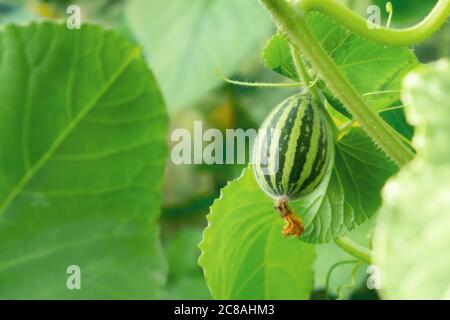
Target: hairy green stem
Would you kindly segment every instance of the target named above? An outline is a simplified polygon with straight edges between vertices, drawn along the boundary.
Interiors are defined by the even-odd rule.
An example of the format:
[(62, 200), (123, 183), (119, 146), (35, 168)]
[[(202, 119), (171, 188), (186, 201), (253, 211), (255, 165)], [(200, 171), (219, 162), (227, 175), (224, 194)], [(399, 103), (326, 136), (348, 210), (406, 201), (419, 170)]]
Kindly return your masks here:
[(310, 30), (306, 24), (305, 17), (305, 12), (298, 7), (286, 2), (286, 0), (261, 0), (271, 14), (278, 25), (279, 29), (288, 39), (295, 48), (303, 53), (312, 64), (336, 96), (346, 107), (353, 116), (361, 125), (377, 145), (394, 161), (398, 164), (402, 165), (410, 161), (414, 156), (413, 152), (398, 138), (390, 127), (376, 112), (372, 111), (352, 85), (343, 75), (337, 66), (320, 44)]
[(330, 17), (351, 31), (371, 41), (390, 46), (408, 46), (418, 44), (436, 32), (446, 21), (450, 13), (450, 0), (439, 0), (433, 9), (427, 17), (415, 26), (403, 29), (393, 29), (386, 27), (382, 27), (370, 29), (367, 24), (367, 20), (354, 12), (350, 9), (334, 0), (300, 0), (295, 3), (297, 8), (306, 13), (310, 11), (318, 11)]
[(286, 87), (288, 88), (297, 87), (301, 87), (302, 83), (298, 82), (277, 83), (255, 82), (251, 82), (235, 80), (230, 79), (226, 77), (218, 70), (217, 71), (217, 75), (224, 81), (230, 84), (246, 87), (267, 88), (282, 88)]
[(328, 122), (333, 133), (333, 136), (337, 138), (338, 134), (338, 129), (335, 124), (325, 105), (323, 101), (324, 98), (321, 93), (317, 88), (315, 84), (311, 85), (313, 82), (312, 78), (308, 72), (306, 66), (303, 62), (300, 53), (296, 50), (294, 46), (291, 45), (291, 54), (297, 73), (299, 77), (303, 82), (305, 86), (309, 91), (313, 99), (319, 106), (326, 118)]
[(335, 241), (336, 245), (337, 245), (345, 251), (353, 256), (358, 259), (369, 264), (371, 263), (371, 252), (369, 249), (362, 246), (356, 243), (350, 239), (346, 237), (341, 237), (343, 238), (340, 238)]

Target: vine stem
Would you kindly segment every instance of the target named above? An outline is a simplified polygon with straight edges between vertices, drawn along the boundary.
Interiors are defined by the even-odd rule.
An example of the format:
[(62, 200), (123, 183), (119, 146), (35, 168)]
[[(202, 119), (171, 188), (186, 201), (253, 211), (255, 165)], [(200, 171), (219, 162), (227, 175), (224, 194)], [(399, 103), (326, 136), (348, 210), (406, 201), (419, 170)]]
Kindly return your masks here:
[(332, 272), (338, 267), (344, 265), (352, 264), (356, 264), (360, 262), (359, 260), (345, 260), (347, 261), (342, 261), (338, 262), (333, 265), (332, 265), (327, 274), (326, 279), (324, 293), (324, 300), (329, 300), (330, 283)]
[(439, 0), (433, 9), (427, 17), (419, 23), (411, 27), (403, 29), (392, 29), (388, 27), (381, 27), (372, 29), (368, 28), (366, 19), (357, 14), (342, 4), (332, 0), (300, 0), (296, 2), (297, 8), (306, 13), (310, 11), (318, 11), (330, 17), (351, 31), (371, 41), (382, 44), (392, 46), (408, 46), (418, 44), (430, 36), (440, 28), (446, 21), (450, 13), (450, 0)]
[(351, 239), (347, 237), (343, 237), (341, 238), (340, 238), (335, 241), (336, 245), (337, 245), (345, 251), (353, 256), (358, 259), (369, 264), (371, 263), (371, 250), (360, 245), (351, 240)]
[(273, 17), (280, 30), (297, 50), (301, 51), (316, 69), (319, 74), (325, 81), (336, 96), (346, 107), (353, 116), (361, 125), (373, 140), (389, 157), (399, 165), (407, 164), (414, 156), (413, 152), (395, 135), (394, 131), (376, 112), (372, 111), (352, 85), (343, 75), (337, 66), (320, 44), (311, 32), (306, 24), (305, 12), (298, 7), (286, 2), (285, 0), (261, 0)]
[(218, 70), (217, 71), (217, 75), (224, 81), (230, 84), (246, 87), (267, 88), (282, 88), (286, 87), (290, 88), (295, 87), (299, 87), (303, 84), (302, 83), (298, 82), (276, 83), (260, 82), (252, 82), (242, 81), (230, 79), (226, 77)]
[(337, 299), (340, 300), (344, 299), (343, 293), (343, 289), (351, 289), (355, 287), (356, 279), (356, 275), (359, 269), (363, 263), (361, 262), (363, 261), (360, 261), (356, 263), (351, 272), (351, 282), (347, 284), (342, 284), (338, 286), (337, 291), (337, 295), (338, 295)]
[(326, 118), (331, 129), (334, 137), (337, 138), (338, 134), (338, 130), (324, 103), (324, 98), (321, 93), (317, 88), (308, 71), (305, 64), (303, 63), (302, 58), (300, 54), (293, 45), (290, 45), (291, 50), (291, 54), (297, 74), (302, 81), (314, 100), (319, 106), (319, 107)]

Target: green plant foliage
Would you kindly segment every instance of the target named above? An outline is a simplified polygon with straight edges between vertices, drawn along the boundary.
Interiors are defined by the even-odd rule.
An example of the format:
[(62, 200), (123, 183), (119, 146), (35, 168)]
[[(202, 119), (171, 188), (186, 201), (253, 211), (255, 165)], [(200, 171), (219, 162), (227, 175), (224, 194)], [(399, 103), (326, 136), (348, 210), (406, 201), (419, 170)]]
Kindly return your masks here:
[[(155, 71), (169, 106), (173, 108), (183, 107), (196, 100), (213, 88), (223, 83), (215, 71), (218, 67), (225, 74), (234, 73), (243, 59), (251, 53), (270, 32), (273, 28), (268, 15), (257, 1), (227, 0), (198, 0), (194, 1), (178, 0), (171, 0), (169, 6), (167, 0), (136, 0), (129, 2), (127, 13), (130, 25), (136, 37), (144, 47), (149, 58), (150, 64)], [(156, 13), (150, 20), (147, 13)]]
[[(314, 34), (342, 72), (360, 94), (364, 94), (377, 91), (394, 90), (400, 90), (401, 80), (406, 73), (419, 63), (410, 49), (398, 47), (386, 47), (368, 41), (353, 34), (323, 15), (313, 13), (309, 16), (308, 24)], [(286, 40), (280, 35), (276, 35), (268, 42), (263, 56), (267, 67), (296, 81), (293, 65), (289, 55), (289, 46)], [(390, 106), (399, 100), (400, 92), (392, 92), (375, 95), (368, 95), (364, 97), (368, 104), (375, 110), (381, 110)], [(332, 92), (321, 81), (321, 86), (330, 101), (335, 100)], [(341, 110), (343, 109), (334, 102), (333, 106)]]
[[(450, 236), (448, 230), (450, 223), (450, 62), (448, 58), (426, 65), (419, 64), (448, 57), (450, 0), (64, 0), (0, 0), (0, 299), (253, 299), (450, 299)], [(220, 161), (233, 154), (237, 164), (167, 162), (169, 148), (182, 145), (185, 158), (213, 155)], [(287, 97), (300, 95), (315, 110), (303, 113), (291, 107), (276, 115), (276, 106)], [(276, 137), (261, 139), (269, 132), (260, 131), (259, 144), (249, 129), (264, 129), (272, 111)], [(378, 14), (371, 5), (379, 5), (382, 29), (371, 30), (366, 23)], [(70, 30), (81, 17), (81, 29)], [(246, 159), (254, 164), (241, 163), (241, 151)], [(320, 129), (330, 129), (325, 139)], [(68, 10), (71, 3), (81, 12)]]
[(288, 42), (282, 35), (276, 34), (269, 39), (264, 50), (263, 49), (262, 57), (266, 67), (278, 73), (296, 81), (300, 81), (299, 80), (297, 73), (291, 54), (290, 47)]
[[(417, 60), (413, 53), (410, 49), (401, 47), (387, 47), (370, 42), (351, 33), (331, 20), (331, 19), (320, 14), (311, 14), (308, 21), (308, 25), (345, 76), (353, 85), (357, 91), (361, 94), (377, 91), (392, 90), (400, 90), (401, 80), (408, 71), (418, 64)], [(399, 95), (398, 91), (390, 94), (385, 94), (366, 96), (365, 99), (369, 105), (375, 110), (381, 110), (391, 105), (398, 100)], [(325, 88), (328, 95), (333, 94)]]
[(324, 182), (312, 195), (294, 204), (297, 212), (302, 216), (306, 226), (302, 240), (310, 242), (327, 242), (332, 241), (344, 235), (373, 216), (381, 204), (381, 198), (380, 191), (386, 180), (396, 172), (396, 166), (386, 158), (382, 152), (378, 150), (371, 140), (362, 129), (354, 129), (336, 145), (335, 164), (329, 180)]
[[(165, 283), (166, 268), (158, 238), (158, 228), (155, 223), (159, 215), (160, 193), (167, 150), (166, 144), (167, 118), (162, 98), (154, 78), (141, 58), (139, 49), (111, 31), (105, 31), (99, 27), (84, 24), (81, 30), (69, 30), (62, 25), (46, 22), (20, 27), (11, 25), (0, 31), (0, 146), (0, 234), (0, 298), (158, 298)], [(70, 264), (81, 267), (81, 290), (68, 290), (66, 286), (67, 275), (66, 270)]]
[(380, 215), (376, 235), (374, 241), (375, 261), (382, 269), (382, 294), (384, 298), (393, 299), (450, 299), (450, 288), (449, 273), (450, 257), (447, 253), (450, 245), (450, 234), (447, 229), (450, 224), (450, 155), (448, 144), (450, 121), (448, 115), (450, 108), (450, 60), (442, 60), (428, 66), (422, 66), (408, 75), (404, 82), (403, 100), (407, 105), (407, 114), (409, 121), (418, 126), (413, 141), (418, 151), (418, 157), (407, 166), (394, 178), (389, 181), (383, 191), (384, 202)]
[[(387, 179), (397, 171), (396, 166), (386, 158), (382, 152), (378, 150), (368, 136), (360, 129), (353, 129), (336, 147), (335, 166), (330, 165), (330, 173), (315, 192), (301, 200), (290, 203), (303, 220), (305, 225), (305, 231), (301, 237), (304, 241), (314, 243), (330, 242), (344, 235), (373, 216), (381, 203), (380, 191)], [(258, 240), (251, 244), (251, 251), (261, 250), (270, 243), (267, 239), (269, 231), (278, 234), (282, 228), (282, 220), (274, 213), (272, 200), (261, 191), (250, 169), (246, 169), (243, 177), (225, 187), (220, 198), (213, 206), (209, 217), (210, 227), (205, 232), (201, 248), (205, 254), (200, 263), (206, 271), (206, 278), (215, 298), (233, 298), (242, 297), (233, 295), (235, 288), (219, 287), (231, 280), (220, 279), (219, 275), (230, 273), (230, 270), (220, 268), (238, 268), (231, 273), (247, 272), (245, 268), (248, 262), (238, 253), (228, 253), (226, 248), (236, 247), (235, 242), (240, 243), (255, 237), (252, 233), (265, 227), (265, 232), (260, 234)], [(227, 262), (214, 257), (218, 252), (227, 252)], [(231, 233), (231, 227), (236, 227), (241, 233)], [(286, 250), (284, 254), (288, 256), (293, 254)], [(244, 259), (239, 263), (234, 259)], [(276, 240), (283, 241), (281, 236)], [(287, 244), (293, 241), (284, 240)]]
[[(205, 231), (203, 240), (200, 246), (203, 252), (199, 263), (205, 270), (205, 276), (215, 298), (282, 298), (291, 297), (289, 292), (285, 292), (285, 296), (258, 296), (250, 295), (254, 290), (255, 294), (267, 293), (267, 287), (273, 285), (267, 277), (267, 284), (261, 281), (261, 276), (274, 268), (267, 261), (274, 255), (294, 256), (290, 250), (300, 251), (304, 243), (295, 244), (295, 239), (287, 240), (281, 236), (282, 222), (272, 208), (272, 200), (260, 190), (250, 168), (245, 170), (242, 177), (228, 185), (222, 192), (220, 199), (215, 202), (208, 217), (210, 227)], [(396, 167), (377, 149), (361, 129), (354, 129), (337, 145), (336, 160), (337, 166), (333, 168), (332, 173), (310, 197), (291, 203), (296, 212), (302, 216), (305, 224), (305, 231), (301, 239), (308, 242), (328, 242), (342, 236), (371, 217), (378, 208), (381, 202), (379, 193), (385, 181), (396, 171)], [(289, 274), (291, 264), (284, 264), (285, 272)], [(251, 268), (259, 268), (251, 273)], [(242, 255), (242, 251), (250, 253)], [(283, 282), (276, 282), (281, 286)]]
[[(386, 180), (396, 172), (396, 166), (385, 157), (383, 153), (379, 151), (362, 129), (354, 129), (336, 145), (335, 165), (319, 187), (312, 194), (301, 200), (291, 203), (295, 210), (303, 219), (305, 226), (305, 231), (301, 239), (307, 242), (317, 243), (330, 242), (344, 235), (373, 216), (381, 203), (380, 191)], [(239, 193), (244, 198), (250, 197), (243, 190)], [(259, 188), (255, 180), (254, 188)], [(229, 188), (238, 188), (232, 184)], [(270, 204), (267, 211), (272, 211)], [(223, 199), (227, 195), (222, 195)]]
[(200, 246), (202, 253), (198, 263), (204, 268), (206, 280), (214, 298), (219, 299), (309, 299), (313, 287), (314, 276), (312, 266), (315, 255), (315, 250), (314, 246), (292, 239), (285, 239), (281, 233), (283, 221), (274, 210), (272, 200), (259, 188), (252, 172), (252, 168), (247, 168), (241, 177), (231, 183), (222, 190), (221, 197), (214, 203), (208, 216), (209, 226), (204, 232), (204, 236)]

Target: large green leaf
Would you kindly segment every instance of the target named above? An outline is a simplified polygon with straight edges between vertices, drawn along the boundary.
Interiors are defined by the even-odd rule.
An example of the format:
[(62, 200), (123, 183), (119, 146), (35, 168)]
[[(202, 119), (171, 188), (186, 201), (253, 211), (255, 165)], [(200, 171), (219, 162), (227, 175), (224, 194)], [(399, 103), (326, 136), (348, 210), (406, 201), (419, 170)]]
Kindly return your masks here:
[[(406, 73), (419, 63), (410, 49), (399, 47), (386, 47), (366, 40), (350, 32), (326, 16), (316, 13), (311, 13), (308, 18), (308, 25), (324, 48), (332, 58), (342, 72), (360, 94), (365, 94), (380, 91), (394, 90), (394, 92), (379, 94), (374, 94), (363, 96), (367, 103), (375, 110), (381, 110), (399, 101), (399, 91), (402, 79)], [(263, 57), (267, 67), (295, 80), (295, 71), (289, 53), (289, 47), (287, 41), (280, 35), (275, 35), (267, 45)], [(334, 95), (324, 84), (319, 83), (330, 101), (334, 100)], [(333, 106), (338, 107), (335, 102)]]
[[(138, 49), (113, 32), (84, 24), (81, 30), (68, 30), (65, 26), (48, 23), (34, 23), (24, 27), (8, 26), (0, 34), (0, 243), (0, 298), (158, 298), (165, 281), (165, 266), (158, 238), (158, 230), (154, 222), (159, 216), (160, 193), (166, 156), (167, 117), (160, 92)], [(68, 265), (78, 265), (81, 269), (81, 290), (67, 290), (66, 285)]]
[(382, 296), (391, 299), (450, 299), (450, 256), (448, 252), (450, 245), (450, 234), (448, 230), (450, 223), (450, 150), (448, 146), (450, 122), (450, 60), (443, 60), (428, 66), (420, 67), (405, 78), (403, 99), (407, 105), (408, 119), (418, 127), (413, 140), (418, 152), (417, 158), (400, 172), (398, 176), (390, 180), (383, 191), (384, 203), (380, 213), (380, 219), (374, 242), (375, 263), (381, 267), (382, 275)]
[[(325, 49), (330, 55), (341, 71), (350, 81), (357, 91), (362, 94), (376, 91), (391, 90), (399, 90), (401, 85), (401, 81), (406, 73), (418, 64), (416, 57), (410, 49), (401, 47), (387, 47), (369, 41), (353, 34), (344, 28), (337, 24), (331, 19), (318, 13), (312, 13), (307, 22)], [(371, 107), (375, 110), (379, 110), (387, 107), (399, 100), (399, 92), (395, 92), (388, 94), (384, 94), (365, 96), (364, 98)], [(326, 89), (329, 95), (333, 94)]]
[(221, 197), (214, 203), (208, 216), (209, 226), (204, 232), (203, 240), (200, 245), (202, 252), (199, 263), (204, 269), (206, 281), (215, 299), (308, 299), (313, 288), (314, 273), (312, 269), (315, 253), (312, 245), (293, 239), (285, 239), (281, 233), (283, 221), (273, 209), (273, 203), (264, 192), (259, 189), (254, 178), (252, 168), (247, 168), (241, 177), (231, 183), (222, 190)]
[(216, 74), (217, 68), (227, 75), (237, 70), (243, 59), (250, 54), (269, 33), (272, 27), (269, 17), (257, 1), (227, 0), (197, 0), (193, 1), (179, 0), (134, 0), (129, 2), (127, 13), (131, 28), (139, 41), (143, 44), (152, 67), (154, 69), (170, 107), (183, 107), (197, 99), (221, 83), (221, 79)]
[(302, 239), (309, 242), (327, 242), (332, 241), (346, 234), (351, 230), (371, 218), (381, 204), (381, 198), (380, 191), (387, 179), (396, 171), (396, 167), (374, 144), (362, 129), (354, 129), (336, 145), (335, 163), (329, 180), (325, 180), (315, 192), (304, 199), (294, 203), (297, 212), (303, 217), (306, 227)]

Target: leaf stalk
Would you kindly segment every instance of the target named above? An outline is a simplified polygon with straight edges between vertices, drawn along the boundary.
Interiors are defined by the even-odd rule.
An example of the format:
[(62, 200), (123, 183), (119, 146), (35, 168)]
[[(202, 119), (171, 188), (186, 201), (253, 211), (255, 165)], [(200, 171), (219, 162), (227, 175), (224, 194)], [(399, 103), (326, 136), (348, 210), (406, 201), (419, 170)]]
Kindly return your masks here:
[(347, 237), (343, 237), (336, 240), (335, 243), (342, 249), (356, 258), (366, 263), (370, 264), (372, 259), (371, 258), (372, 255), (370, 250), (358, 244), (349, 238)]
[(439, 0), (427, 17), (417, 24), (411, 27), (402, 29), (394, 29), (387, 27), (368, 28), (367, 24), (367, 20), (362, 17), (344, 5), (334, 0), (300, 0), (295, 3), (296, 8), (306, 14), (311, 11), (317, 11), (325, 14), (349, 30), (367, 39), (380, 44), (391, 46), (408, 46), (415, 45), (425, 40), (438, 30), (447, 20), (450, 14), (450, 0)]

